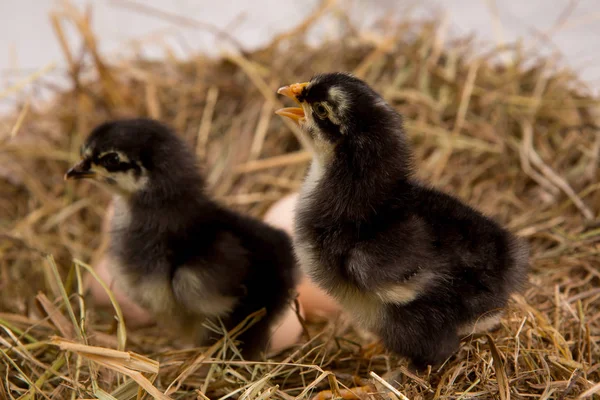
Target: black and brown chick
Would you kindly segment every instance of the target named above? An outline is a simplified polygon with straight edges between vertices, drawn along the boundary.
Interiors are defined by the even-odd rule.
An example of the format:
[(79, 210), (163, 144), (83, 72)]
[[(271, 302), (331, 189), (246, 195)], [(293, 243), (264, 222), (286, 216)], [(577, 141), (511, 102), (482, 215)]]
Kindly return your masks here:
[(294, 246), (301, 268), (319, 285), (329, 293), (366, 328), (378, 334), (386, 348), (411, 360), (412, 366), (421, 369), (439, 364), (457, 351), (461, 336), (496, 326), (511, 293), (520, 289), (525, 282), (528, 266), (529, 246), (492, 220), (454, 197), (434, 189), (414, 178), (412, 152), (404, 131), (401, 116), (377, 93), (363, 81), (346, 73), (329, 73), (315, 76), (308, 82), (281, 87), (278, 92), (291, 98), (301, 106), (281, 109), (277, 113), (298, 123), (314, 140), (315, 154), (301, 191), (296, 211)]
[(267, 348), (270, 329), (293, 299), (298, 270), (294, 257), (291, 240), (287, 234), (262, 222), (226, 209), (209, 198), (193, 152), (169, 127), (151, 119), (132, 119), (107, 122), (97, 127), (90, 133), (81, 149), (81, 160), (66, 173), (65, 179), (90, 179), (114, 194), (115, 211), (111, 223), (109, 254), (114, 263), (111, 271), (117, 285), (133, 300), (151, 312), (158, 320), (199, 345), (210, 344), (221, 337), (202, 325), (209, 320), (230, 330), (251, 314), (264, 308), (267, 314), (238, 338), (244, 359), (257, 359)]

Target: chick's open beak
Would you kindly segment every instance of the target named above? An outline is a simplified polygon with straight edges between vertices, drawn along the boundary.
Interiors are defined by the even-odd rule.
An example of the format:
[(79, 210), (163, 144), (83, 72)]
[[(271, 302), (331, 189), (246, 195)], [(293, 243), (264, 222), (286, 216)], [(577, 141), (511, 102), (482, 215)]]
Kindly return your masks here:
[(288, 108), (283, 108), (276, 111), (274, 112), (278, 115), (282, 116), (287, 117), (298, 123), (299, 121), (305, 117), (304, 111), (302, 108), (298, 107), (286, 107)]
[[(301, 103), (297, 97), (301, 94), (303, 89), (308, 85), (308, 81), (304, 83), (297, 83), (279, 88), (277, 92), (278, 94), (282, 94), (290, 98), (300, 105)], [(287, 117), (293, 120), (294, 122), (299, 123), (305, 116), (303, 108), (299, 107), (287, 107), (275, 111), (275, 113), (281, 116)]]
[(64, 180), (82, 179), (95, 177), (94, 176), (97, 174), (89, 169), (89, 164), (86, 164), (85, 161), (81, 161), (68, 170), (64, 177)]

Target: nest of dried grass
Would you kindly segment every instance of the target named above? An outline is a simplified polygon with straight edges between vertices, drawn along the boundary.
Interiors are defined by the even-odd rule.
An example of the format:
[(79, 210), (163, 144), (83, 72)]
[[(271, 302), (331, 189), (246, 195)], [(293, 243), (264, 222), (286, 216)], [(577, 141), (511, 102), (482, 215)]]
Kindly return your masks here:
[[(444, 43), (437, 21), (395, 23), (385, 27), (385, 36), (365, 35), (340, 13), (328, 13), (343, 29), (340, 38), (313, 48), (305, 44), (305, 34), (316, 20), (332, 9), (321, 8), (305, 22), (261, 50), (213, 59), (199, 55), (188, 61), (149, 62), (140, 59), (109, 62), (100, 55), (86, 16), (69, 7), (51, 17), (69, 63), (70, 89), (57, 89), (53, 100), (39, 108), (23, 102), (15, 114), (4, 119), (0, 147), (0, 383), (0, 398), (179, 398), (291, 399), (317, 395), (321, 398), (461, 399), (472, 398), (590, 398), (600, 393), (600, 228), (594, 222), (600, 207), (600, 187), (597, 177), (600, 142), (595, 114), (598, 99), (588, 96), (572, 73), (556, 68), (552, 60), (534, 60), (516, 48), (495, 49), (486, 55), (473, 55), (469, 39)], [(108, 197), (86, 185), (66, 186), (61, 179), (88, 130), (105, 119), (128, 115), (150, 116), (170, 123), (198, 150), (214, 195), (228, 205), (258, 217), (277, 199), (298, 188), (311, 155), (309, 141), (272, 113), (281, 104), (274, 92), (279, 85), (304, 79), (315, 72), (348, 70), (367, 80), (406, 116), (406, 127), (420, 165), (418, 174), (498, 218), (515, 232), (529, 239), (533, 249), (530, 285), (523, 295), (515, 298), (499, 330), (488, 336), (466, 338), (459, 354), (439, 369), (417, 377), (404, 369), (402, 361), (380, 352), (343, 320), (309, 326), (310, 339), (296, 349), (260, 364), (220, 358), (222, 346), (232, 346), (230, 338), (209, 349), (178, 350), (169, 337), (155, 329), (125, 331), (121, 318), (87, 307), (81, 284), (86, 262), (93, 262), (103, 241), (99, 232)], [(77, 57), (68, 46), (61, 27), (69, 21), (82, 33), (84, 57)], [(44, 75), (43, 70), (8, 90), (14, 92)], [(197, 372), (199, 364), (213, 365), (207, 379)], [(510, 54), (510, 63), (496, 63), (499, 53)]]

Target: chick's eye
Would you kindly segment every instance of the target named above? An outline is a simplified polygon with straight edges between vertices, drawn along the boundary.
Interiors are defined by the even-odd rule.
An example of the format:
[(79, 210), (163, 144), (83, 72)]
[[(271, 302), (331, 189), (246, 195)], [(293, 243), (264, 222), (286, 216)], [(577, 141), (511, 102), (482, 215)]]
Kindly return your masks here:
[(101, 162), (103, 166), (108, 167), (112, 167), (116, 166), (120, 163), (120, 159), (117, 153), (109, 153), (101, 158)]
[(316, 113), (318, 117), (323, 119), (327, 117), (328, 113), (327, 109), (326, 108), (323, 104), (319, 103), (318, 103), (313, 106), (314, 113), (315, 112)]

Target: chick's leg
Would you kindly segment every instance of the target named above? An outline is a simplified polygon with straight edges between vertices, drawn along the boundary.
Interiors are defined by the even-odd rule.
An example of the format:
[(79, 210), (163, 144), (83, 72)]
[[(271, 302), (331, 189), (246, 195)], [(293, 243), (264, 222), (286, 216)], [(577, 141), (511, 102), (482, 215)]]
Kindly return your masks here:
[(240, 343), (240, 350), (243, 360), (256, 361), (261, 359), (263, 354), (268, 351), (268, 346), (270, 323), (266, 316), (265, 316), (237, 337), (237, 339)]
[(412, 366), (418, 370), (425, 370), (428, 365), (437, 366), (442, 363), (458, 349), (460, 340), (457, 331), (456, 325), (449, 316), (442, 312), (430, 309), (428, 310), (424, 302), (417, 301), (415, 305), (399, 306), (390, 306), (382, 324), (383, 328), (380, 333), (383, 342), (386, 348), (400, 355), (407, 357), (411, 360)]

